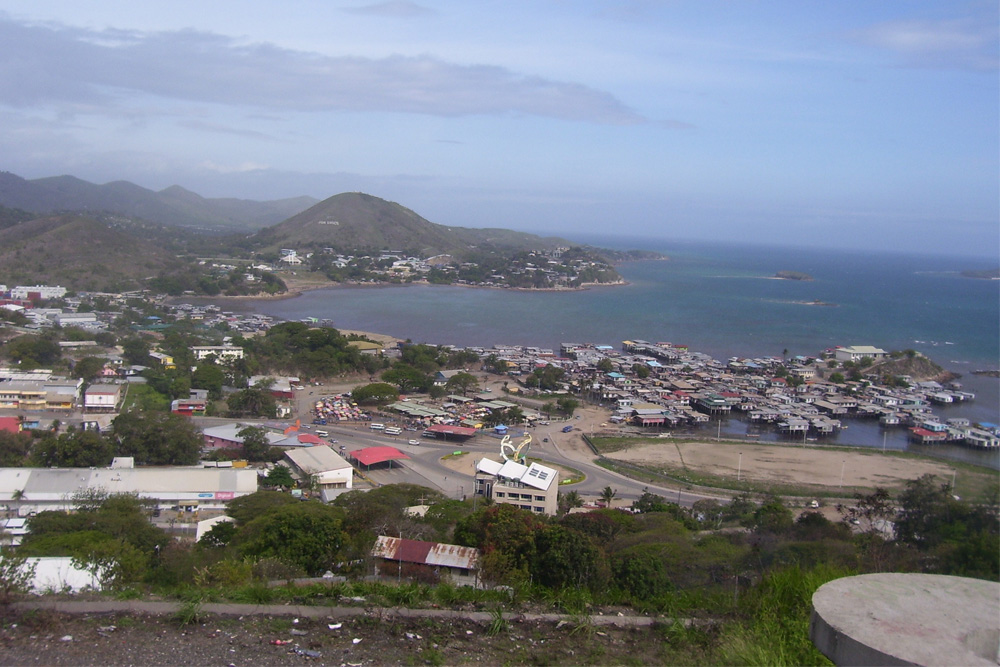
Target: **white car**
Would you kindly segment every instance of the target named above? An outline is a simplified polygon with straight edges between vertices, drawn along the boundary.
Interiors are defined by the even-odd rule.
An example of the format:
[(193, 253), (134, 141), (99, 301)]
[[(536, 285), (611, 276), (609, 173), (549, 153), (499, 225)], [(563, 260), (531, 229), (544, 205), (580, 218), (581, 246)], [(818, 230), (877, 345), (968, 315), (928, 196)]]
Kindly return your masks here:
[(420, 445), (420, 441), (415, 439), (412, 439), (408, 441), (409, 446), (410, 445)]

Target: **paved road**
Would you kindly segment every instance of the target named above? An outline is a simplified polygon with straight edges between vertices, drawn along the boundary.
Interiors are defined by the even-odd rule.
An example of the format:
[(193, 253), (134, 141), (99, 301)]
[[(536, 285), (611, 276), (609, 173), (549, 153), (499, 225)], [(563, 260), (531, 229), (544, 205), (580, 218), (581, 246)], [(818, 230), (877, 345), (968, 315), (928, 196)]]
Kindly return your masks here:
[[(399, 436), (389, 436), (369, 429), (366, 424), (348, 425), (330, 424), (319, 428), (328, 432), (329, 438), (337, 440), (335, 447), (343, 447), (342, 454), (364, 447), (392, 445), (411, 458), (390, 470), (376, 470), (364, 473), (378, 484), (413, 483), (439, 490), (448, 497), (459, 498), (472, 495), (473, 478), (450, 469), (441, 463), (441, 457), (455, 450), (471, 452), (475, 455), (495, 458), (499, 457), (500, 439), (487, 435), (478, 435), (465, 442), (445, 441), (425, 438), (419, 432), (405, 431)], [(582, 432), (591, 432), (611, 414), (607, 410), (587, 405), (580, 412), (580, 418), (567, 421), (554, 421), (549, 425), (528, 429), (532, 436), (531, 455), (552, 463), (580, 470), (586, 475), (585, 481), (563, 488), (576, 491), (586, 499), (597, 499), (604, 488), (609, 486), (617, 491), (616, 498), (628, 504), (639, 497), (645, 490), (685, 506), (706, 498), (729, 501), (729, 495), (718, 496), (686, 491), (678, 486), (666, 486), (642, 483), (596, 465), (596, 457), (582, 441)], [(310, 411), (314, 402), (321, 397), (349, 391), (359, 382), (308, 386), (296, 394), (296, 413), (306, 431), (312, 431)], [(503, 394), (503, 376), (490, 376), (483, 384), (500, 398), (521, 403), (531, 410), (542, 408), (542, 402)], [(195, 418), (201, 427), (233, 421), (227, 418)], [(561, 433), (565, 424), (572, 424), (575, 430), (570, 433)], [(419, 439), (420, 445), (408, 445), (409, 439)], [(240, 420), (251, 423), (255, 420)]]
[[(500, 439), (482, 434), (462, 443), (427, 439), (411, 431), (396, 437), (383, 435), (369, 430), (366, 426), (352, 427), (329, 425), (323, 428), (348, 451), (363, 447), (391, 445), (411, 457), (398, 468), (365, 472), (368, 477), (381, 484), (407, 482), (435, 488), (453, 499), (471, 495), (473, 481), (471, 476), (455, 472), (441, 463), (441, 457), (458, 450), (469, 452), (478, 457), (499, 457)], [(559, 444), (582, 436), (577, 432), (562, 434), (561, 423), (531, 430), (533, 437), (531, 455), (552, 463), (580, 470), (586, 475), (585, 481), (563, 488), (576, 491), (586, 498), (598, 498), (605, 487), (610, 486), (617, 491), (616, 498), (627, 501), (636, 500), (645, 490), (688, 507), (699, 499), (710, 498), (728, 500), (728, 496), (716, 496), (689, 492), (676, 487), (668, 487), (643, 483), (596, 465), (595, 456), (582, 454)], [(407, 444), (415, 435), (420, 441), (420, 445)]]

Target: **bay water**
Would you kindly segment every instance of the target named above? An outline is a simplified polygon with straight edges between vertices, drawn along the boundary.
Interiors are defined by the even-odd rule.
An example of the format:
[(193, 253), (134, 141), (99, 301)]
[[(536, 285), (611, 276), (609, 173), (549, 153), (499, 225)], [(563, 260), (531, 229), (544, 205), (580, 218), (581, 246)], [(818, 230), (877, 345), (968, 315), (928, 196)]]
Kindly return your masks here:
[[(619, 345), (629, 339), (673, 342), (719, 358), (793, 355), (814, 356), (836, 345), (872, 345), (888, 350), (916, 349), (948, 369), (961, 373), (964, 388), (977, 394), (976, 401), (934, 410), (944, 418), (963, 416), (978, 422), (1000, 423), (1000, 379), (970, 374), (972, 370), (1000, 368), (1000, 281), (963, 277), (961, 271), (997, 268), (997, 257), (960, 257), (783, 247), (743, 246), (618, 237), (582, 236), (579, 242), (614, 249), (638, 248), (663, 252), (669, 259), (621, 263), (618, 269), (629, 285), (593, 287), (582, 291), (525, 291), (425, 285), (336, 287), (310, 291), (291, 299), (248, 302), (253, 310), (286, 320), (327, 319), (337, 328), (376, 332), (424, 343), (490, 347), (495, 344), (529, 345), (557, 350), (561, 342)], [(918, 447), (907, 442), (904, 429), (884, 431), (873, 421), (849, 420), (849, 427), (827, 442), (923, 451), (1000, 468), (1000, 452), (982, 452), (952, 446)], [(774, 279), (778, 271), (799, 271), (813, 277), (808, 281)], [(745, 425), (728, 419), (722, 433), (745, 434)]]

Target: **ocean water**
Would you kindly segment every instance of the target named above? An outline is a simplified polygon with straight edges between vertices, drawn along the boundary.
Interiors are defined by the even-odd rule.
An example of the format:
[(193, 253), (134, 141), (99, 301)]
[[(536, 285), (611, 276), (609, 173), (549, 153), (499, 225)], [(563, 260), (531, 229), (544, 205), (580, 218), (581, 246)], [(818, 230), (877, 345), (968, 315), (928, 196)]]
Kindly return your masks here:
[[(254, 310), (290, 321), (314, 317), (331, 320), (336, 327), (384, 333), (418, 342), (472, 346), (519, 344), (558, 349), (561, 342), (619, 344), (632, 338), (680, 343), (718, 358), (793, 355), (813, 356), (835, 345), (873, 345), (888, 350), (916, 349), (947, 368), (962, 374), (965, 388), (977, 394), (977, 401), (941, 411), (942, 417), (965, 416), (973, 420), (1000, 423), (1000, 380), (970, 375), (970, 370), (1000, 368), (1000, 282), (961, 277), (960, 271), (996, 268), (996, 259), (716, 244), (672, 242), (663, 239), (581, 238), (600, 247), (657, 249), (670, 257), (665, 261), (626, 262), (618, 269), (630, 285), (598, 287), (576, 292), (532, 292), (442, 286), (340, 287), (312, 291), (290, 300), (250, 302)], [(835, 438), (838, 443), (883, 447), (883, 432), (876, 425), (854, 420)], [(998, 467), (1000, 455), (966, 451), (953, 456)], [(889, 448), (910, 450), (903, 431), (889, 431), (886, 444)], [(774, 274), (783, 269), (811, 274), (813, 281), (775, 280)], [(723, 432), (745, 433), (745, 428), (733, 419)]]

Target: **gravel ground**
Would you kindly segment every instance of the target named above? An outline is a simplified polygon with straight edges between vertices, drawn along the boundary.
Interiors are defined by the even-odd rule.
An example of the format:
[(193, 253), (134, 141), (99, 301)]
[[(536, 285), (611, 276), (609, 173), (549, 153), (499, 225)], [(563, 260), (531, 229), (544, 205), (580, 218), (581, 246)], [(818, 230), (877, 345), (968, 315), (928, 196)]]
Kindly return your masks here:
[(392, 618), (381, 617), (376, 610), (366, 616), (340, 620), (275, 617), (207, 617), (183, 625), (177, 617), (109, 615), (68, 615), (39, 609), (5, 616), (0, 633), (0, 665), (143, 665), (346, 665), (591, 664), (652, 664), (664, 662), (663, 631), (657, 628), (597, 627), (585, 620), (558, 623), (513, 620), (491, 636), (491, 626), (469, 620)]

